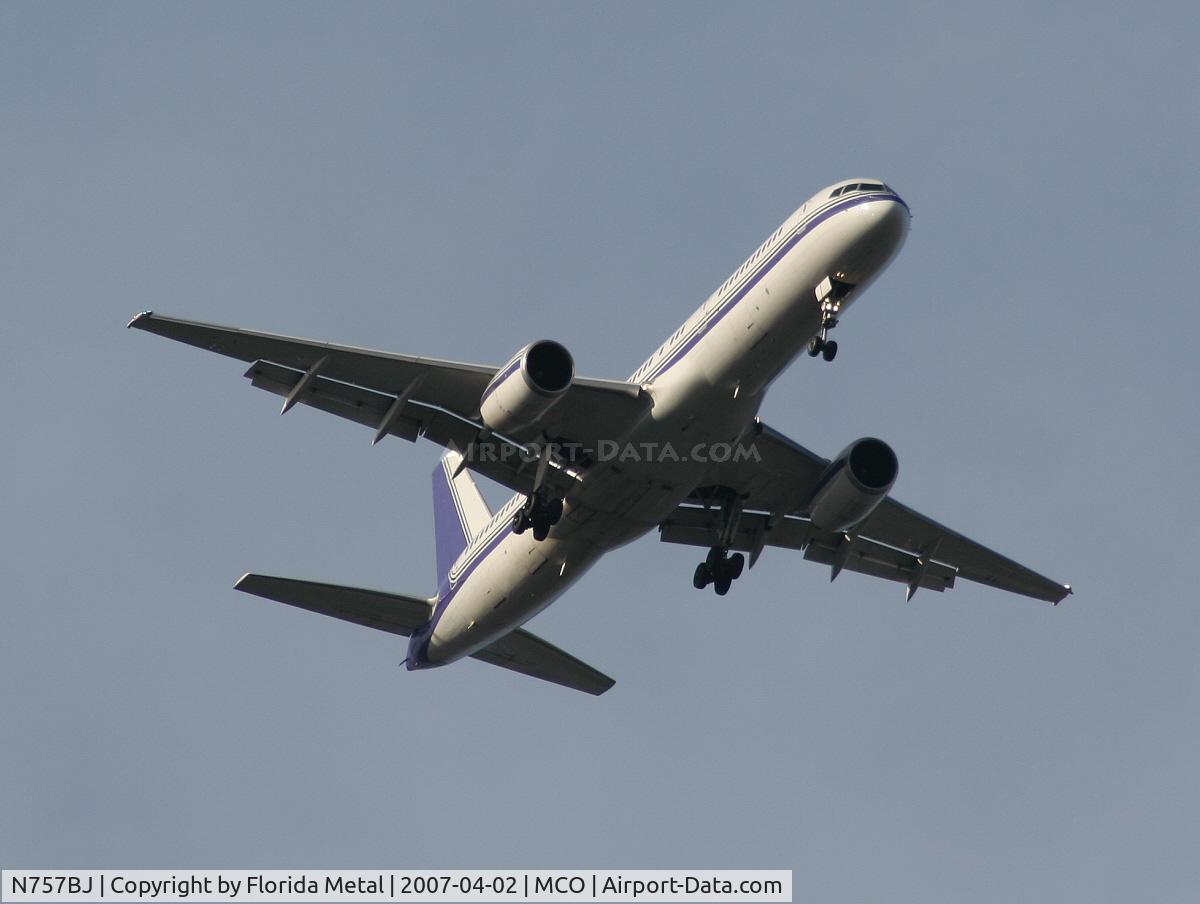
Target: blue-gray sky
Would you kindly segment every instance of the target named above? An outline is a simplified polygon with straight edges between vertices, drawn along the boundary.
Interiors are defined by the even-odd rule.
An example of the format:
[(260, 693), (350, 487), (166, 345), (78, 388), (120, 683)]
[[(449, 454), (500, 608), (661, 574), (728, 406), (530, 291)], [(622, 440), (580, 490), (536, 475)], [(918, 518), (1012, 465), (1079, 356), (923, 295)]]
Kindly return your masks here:
[[(0, 279), (4, 300), (0, 369), (10, 393), (1, 453), (0, 859), (5, 867), (791, 867), (798, 901), (1191, 901), (1200, 882), (1197, 558), (1197, 169), (1200, 12), (1183, 4), (492, 5), (3, 5), (0, 9)], [(828, 455), (862, 434), (887, 438), (901, 458), (898, 498), (1078, 589), (1059, 609), (970, 584), (903, 603), (903, 589), (770, 552), (726, 599), (690, 589), (696, 552), (647, 538), (612, 555), (530, 627), (617, 678), (615, 690), (597, 700), (477, 664), (406, 675), (398, 639), (234, 593), (231, 583), (246, 570), (429, 593), (434, 577), (428, 474), (439, 450), (392, 440), (372, 449), (369, 431), (305, 409), (277, 418), (278, 400), (248, 387), (238, 363), (122, 328), (141, 309), (410, 352), (497, 363), (533, 337), (565, 341), (586, 375), (624, 377), (797, 205), (824, 184), (855, 175), (887, 179), (913, 207), (913, 229), (901, 256), (843, 321), (834, 365), (803, 358), (776, 383), (762, 414), (774, 426)]]

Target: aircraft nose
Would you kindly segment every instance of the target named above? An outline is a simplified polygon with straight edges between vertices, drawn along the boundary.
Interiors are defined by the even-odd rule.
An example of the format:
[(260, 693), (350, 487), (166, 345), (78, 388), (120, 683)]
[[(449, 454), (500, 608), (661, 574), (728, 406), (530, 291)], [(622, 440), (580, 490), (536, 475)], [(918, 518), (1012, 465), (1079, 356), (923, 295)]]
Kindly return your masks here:
[(876, 272), (884, 267), (899, 251), (908, 233), (911, 218), (907, 205), (897, 196), (870, 199), (859, 206), (858, 234), (855, 243), (857, 248), (856, 261), (858, 266), (870, 272)]
[(877, 240), (885, 241), (889, 239), (897, 243), (902, 241), (908, 230), (911, 218), (907, 205), (897, 195), (890, 198), (876, 198), (864, 204), (866, 217), (870, 222), (868, 229)]

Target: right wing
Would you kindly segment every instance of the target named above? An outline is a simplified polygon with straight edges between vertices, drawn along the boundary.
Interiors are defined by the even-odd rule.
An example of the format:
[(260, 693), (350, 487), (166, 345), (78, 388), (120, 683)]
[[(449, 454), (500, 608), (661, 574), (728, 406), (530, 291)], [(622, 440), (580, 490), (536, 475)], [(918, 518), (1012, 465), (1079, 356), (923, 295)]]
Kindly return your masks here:
[[(410, 636), (430, 619), (434, 600), (337, 585), (255, 574), (246, 574), (234, 585), (237, 590), (350, 622), (401, 636)], [(521, 628), (504, 636), (471, 656), (476, 659), (536, 678), (595, 695), (602, 694), (613, 686), (614, 680), (551, 644)]]
[[(807, 519), (807, 506), (830, 462), (759, 421), (751, 438), (759, 460), (729, 461), (716, 472), (720, 487), (732, 490), (743, 500), (744, 509), (728, 546), (750, 552), (752, 565), (765, 545), (802, 550), (806, 559), (831, 566), (833, 578), (843, 569), (908, 584), (909, 596), (919, 587), (941, 591), (952, 587), (958, 577), (1056, 604), (1072, 592), (1068, 585), (1059, 584), (908, 507), (889, 496), (848, 536), (820, 530)], [(719, 512), (698, 498), (681, 505), (659, 528), (663, 541), (710, 547), (720, 543)]]
[[(479, 400), (498, 369), (481, 365), (398, 354), (181, 319), (147, 312), (138, 315), (127, 325), (253, 364), (246, 374), (255, 386), (288, 398), (284, 408), (300, 402), (373, 428), (377, 439), (393, 434), (412, 441), (419, 435), (463, 451), (478, 438), (482, 425), (478, 419)], [(637, 385), (620, 381), (576, 378), (564, 398), (548, 414), (544, 427), (548, 435), (594, 449), (601, 439), (623, 437), (647, 409), (649, 401)], [(535, 477), (521, 446), (497, 436), (491, 462), (473, 456), (469, 467), (519, 492), (530, 492)], [(574, 480), (556, 463), (548, 478), (564, 489)]]

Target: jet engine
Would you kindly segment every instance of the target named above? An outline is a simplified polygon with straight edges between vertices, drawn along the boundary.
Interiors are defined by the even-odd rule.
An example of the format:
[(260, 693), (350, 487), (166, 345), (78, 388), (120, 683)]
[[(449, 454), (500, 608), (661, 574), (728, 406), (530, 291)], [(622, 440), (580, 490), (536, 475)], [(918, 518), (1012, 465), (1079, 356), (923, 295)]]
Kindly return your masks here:
[(509, 362), (499, 370), (485, 389), (481, 398), (480, 415), (487, 427), (503, 435), (519, 438), (521, 433), (537, 423), (566, 393), (574, 377), (573, 359), (565, 347), (551, 340), (542, 340), (530, 344), (517, 352)]
[(873, 438), (863, 438), (851, 444), (833, 461), (822, 478), (809, 508), (810, 519), (815, 526), (828, 531), (839, 532), (844, 531), (865, 520), (884, 499), (893, 485), (898, 473), (898, 463), (895, 453), (884, 441)]

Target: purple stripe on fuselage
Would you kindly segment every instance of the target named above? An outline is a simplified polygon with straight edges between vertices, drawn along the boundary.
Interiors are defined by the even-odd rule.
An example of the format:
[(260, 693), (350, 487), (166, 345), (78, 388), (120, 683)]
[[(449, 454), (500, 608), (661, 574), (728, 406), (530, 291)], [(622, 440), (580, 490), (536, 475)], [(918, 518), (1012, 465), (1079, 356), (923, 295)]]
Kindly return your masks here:
[(448, 568), (439, 578), (438, 598), (432, 615), (428, 623), (411, 636), (408, 651), (408, 669), (428, 664), (428, 646), (433, 633), (442, 616), (454, 598), (478, 565), (490, 554), (511, 531), (511, 525), (505, 525), (497, 531), (496, 535), (474, 556), (456, 582), (450, 583)]
[(661, 364), (643, 379), (648, 382), (659, 377), (680, 360), (703, 339), (705, 335), (739, 303), (796, 245), (811, 230), (835, 214), (873, 200), (894, 200), (907, 207), (896, 194), (876, 192), (854, 196), (840, 201), (814, 216), (800, 226), (792, 237), (788, 240), (726, 301), (709, 318), (696, 332)]

